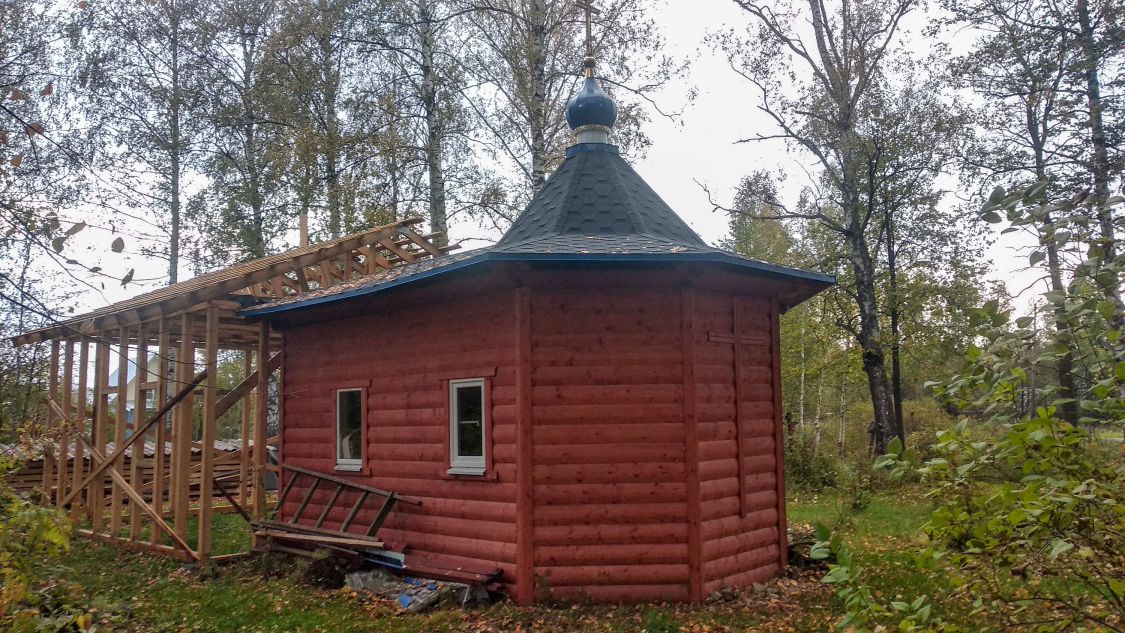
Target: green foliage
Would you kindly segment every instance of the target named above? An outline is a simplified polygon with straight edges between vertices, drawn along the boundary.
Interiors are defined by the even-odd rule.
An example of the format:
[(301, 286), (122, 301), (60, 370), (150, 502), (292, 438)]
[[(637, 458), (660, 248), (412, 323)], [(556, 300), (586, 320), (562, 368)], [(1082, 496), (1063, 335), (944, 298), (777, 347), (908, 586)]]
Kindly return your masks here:
[(62, 553), (69, 549), (70, 526), (64, 512), (42, 506), (29, 499), (17, 495), (4, 479), (4, 475), (17, 467), (17, 462), (8, 456), (0, 459), (0, 627), (13, 630), (60, 629), (74, 624), (81, 628), (88, 621), (87, 616), (76, 609), (67, 588), (56, 582), (49, 582), (44, 587), (42, 559)]
[[(966, 368), (949, 380), (929, 385), (945, 406), (967, 413), (961, 421), (939, 435), (932, 457), (919, 466), (919, 456), (896, 445), (875, 464), (899, 477), (914, 469), (933, 487), (929, 495), (939, 504), (923, 531), (931, 542), (923, 554), (952, 568), (951, 582), (964, 594), (978, 596), (978, 608), (1008, 615), (1012, 625), (1082, 629), (1119, 626), (1120, 613), (1125, 612), (1125, 461), (1098, 449), (1084, 429), (1059, 417), (1063, 405), (1077, 403), (1081, 423), (1125, 431), (1125, 366), (1114, 289), (1123, 269), (1122, 260), (1108, 261), (1099, 238), (1086, 234), (1087, 258), (1077, 265), (1065, 290), (1044, 293), (1058, 326), (1041, 342), (1029, 317), (1015, 320), (993, 300), (973, 313), (979, 337), (965, 352)], [(984, 212), (988, 221), (1001, 222), (1004, 215), (1012, 226), (1046, 225), (1060, 243), (1090, 226), (1073, 202), (1033, 206), (1042, 186), (1021, 194), (1009, 195), (997, 188)], [(1028, 386), (1029, 377), (1040, 365), (1053, 366), (1064, 355), (1074, 360), (1085, 378), (1079, 392), (1064, 398), (1056, 385)], [(1024, 406), (1028, 395), (1039, 406)]]
[(837, 458), (825, 451), (817, 451), (808, 433), (793, 435), (787, 443), (785, 457), (785, 476), (787, 486), (814, 491), (818, 491), (833, 487), (837, 484), (840, 465)]
[(836, 586), (836, 595), (845, 605), (847, 612), (837, 625), (839, 631), (866, 631), (871, 625), (878, 625), (877, 630), (886, 630), (884, 625), (878, 623), (895, 621), (897, 630), (904, 632), (937, 631), (955, 630), (933, 614), (932, 606), (925, 596), (919, 596), (909, 602), (895, 600), (886, 605), (878, 600), (874, 591), (865, 581), (865, 571), (857, 564), (851, 551), (839, 533), (833, 533), (820, 522), (816, 526), (816, 542), (810, 550), (810, 557), (814, 560), (835, 561), (830, 564), (828, 573), (823, 577), (822, 582)]

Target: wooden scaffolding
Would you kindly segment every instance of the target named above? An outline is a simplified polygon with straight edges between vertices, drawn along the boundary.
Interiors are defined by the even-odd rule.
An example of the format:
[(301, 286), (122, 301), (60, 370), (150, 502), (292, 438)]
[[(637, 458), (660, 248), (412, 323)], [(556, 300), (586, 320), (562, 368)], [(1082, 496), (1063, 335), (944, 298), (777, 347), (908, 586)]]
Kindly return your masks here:
[[(251, 304), (327, 287), (442, 254), (458, 247), (434, 245), (434, 235), (421, 235), (412, 228), (422, 221), (415, 217), (331, 241), (303, 247), (190, 279), (12, 339), (16, 345), (49, 343), (51, 350), (46, 412), (48, 446), (43, 461), (42, 489), (47, 500), (68, 512), (81, 535), (190, 562), (207, 563), (224, 558), (212, 554), (213, 517), (219, 512), (236, 511), (251, 525), (268, 521), (266, 481), (281, 470), (267, 461), (270, 380), (281, 365), (281, 338), (265, 323), (249, 323), (237, 311)], [(242, 381), (225, 393), (218, 390), (218, 361), (225, 351), (241, 356)], [(239, 436), (220, 450), (217, 437), (219, 417), (237, 408), (240, 418)], [(110, 385), (110, 364), (117, 364), (117, 385)], [(126, 418), (130, 395), (135, 403), (131, 421)]]

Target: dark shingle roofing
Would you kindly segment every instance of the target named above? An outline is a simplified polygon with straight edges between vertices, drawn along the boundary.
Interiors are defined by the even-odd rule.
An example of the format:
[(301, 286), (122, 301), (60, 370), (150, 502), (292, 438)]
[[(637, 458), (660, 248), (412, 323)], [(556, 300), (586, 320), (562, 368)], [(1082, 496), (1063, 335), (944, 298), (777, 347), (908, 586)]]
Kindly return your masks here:
[(537, 252), (541, 249), (555, 250), (551, 243), (562, 238), (560, 246), (568, 243), (565, 239), (577, 236), (594, 236), (614, 238), (627, 243), (631, 238), (645, 237), (693, 247), (708, 247), (703, 241), (618, 154), (616, 146), (597, 144), (572, 146), (567, 158), (495, 247), (503, 252)]
[(314, 290), (242, 310), (245, 316), (265, 315), (374, 293), (488, 261), (560, 261), (611, 262), (705, 261), (728, 264), (769, 276), (800, 280), (825, 288), (835, 282), (831, 276), (790, 268), (747, 258), (707, 245), (619, 155), (616, 146), (604, 144), (579, 144), (568, 149), (566, 159), (499, 242), (489, 247), (403, 265), (323, 289)]

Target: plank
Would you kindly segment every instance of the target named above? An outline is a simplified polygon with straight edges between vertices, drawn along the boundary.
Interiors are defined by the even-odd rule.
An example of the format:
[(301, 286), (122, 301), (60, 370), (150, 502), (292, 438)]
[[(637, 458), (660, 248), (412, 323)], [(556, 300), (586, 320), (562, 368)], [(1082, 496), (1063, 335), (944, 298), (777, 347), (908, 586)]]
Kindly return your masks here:
[(207, 376), (205, 383), (203, 401), (201, 442), (202, 446), (198, 533), (197, 546), (200, 560), (206, 564), (211, 554), (212, 542), (211, 538), (214, 479), (214, 443), (216, 438), (218, 421), (216, 414), (217, 392), (217, 368), (219, 345), (219, 328), (217, 308), (212, 305), (206, 309), (205, 362), (204, 372)]
[(193, 559), (198, 560), (198, 556), (180, 535), (176, 534), (164, 521), (163, 517), (152, 509), (145, 501), (142, 495), (130, 486), (128, 482), (118, 471), (115, 465), (92, 446), (86, 446), (94, 459), (101, 459), (103, 463), (109, 463), (108, 471), (110, 476), (120, 489), (157, 524), (170, 535), (179, 547), (190, 555)]
[[(87, 414), (86, 399), (88, 376), (89, 352), (89, 341), (83, 336), (80, 340), (79, 355), (79, 370), (76, 409), (74, 437), (81, 437), (85, 435)], [(72, 479), (71, 490), (81, 492), (85, 457), (83, 444), (75, 441), (74, 465), (72, 471)], [(78, 521), (80, 503), (72, 503), (70, 517), (72, 521)]]
[(267, 529), (258, 531), (260, 535), (286, 540), (292, 540), (306, 542), (325, 543), (357, 547), (365, 549), (382, 549), (385, 545), (381, 542), (375, 542), (343, 537), (338, 537), (322, 535), (301, 534), (272, 529)]
[[(146, 324), (138, 324), (137, 333), (136, 362), (136, 379), (134, 401), (134, 428), (141, 419), (147, 419), (147, 400), (148, 390), (145, 385), (148, 378), (148, 346)], [(143, 518), (132, 504), (129, 509), (129, 520), (130, 540), (139, 540), (143, 524)], [(133, 459), (130, 460), (129, 480), (132, 487), (137, 490), (142, 484), (140, 476), (140, 464), (144, 460), (134, 452)], [(143, 429), (135, 428), (133, 436), (141, 436), (140, 444), (143, 450), (144, 444), (144, 438), (148, 432), (148, 425)]]
[[(93, 469), (83, 484), (83, 488), (90, 482), (108, 469), (112, 464), (125, 455), (126, 450), (141, 440), (146, 431), (158, 421), (169, 410), (182, 400), (187, 398), (198, 384), (208, 377), (206, 370), (197, 375), (194, 380), (185, 387), (171, 400), (159, 409), (154, 415), (150, 417), (142, 427), (127, 440), (115, 445), (115, 451), (108, 457), (106, 462)], [(99, 448), (98, 454), (103, 454), (103, 450)], [(72, 490), (71, 495), (78, 494)]]
[[(69, 448), (71, 441), (70, 436), (74, 434), (73, 424), (69, 421), (76, 419), (72, 408), (73, 390), (74, 340), (67, 338), (65, 345), (63, 359), (63, 369), (61, 402), (63, 415), (60, 420), (60, 433), (58, 437), (59, 453), (57, 467), (56, 500), (61, 500), (65, 496), (68, 483)], [(60, 502), (59, 507), (63, 507)]]
[[(164, 475), (166, 458), (165, 453), (168, 425), (168, 413), (163, 413), (157, 422), (155, 437), (155, 448), (151, 497), (155, 512), (163, 516), (165, 499)], [(158, 373), (156, 401), (162, 410), (169, 396), (170, 342), (171, 321), (162, 318), (159, 323), (158, 344)], [(151, 533), (151, 543), (156, 544), (161, 543), (163, 531), (154, 523)]]
[[(50, 354), (48, 388), (48, 398), (54, 400), (58, 399), (60, 359), (60, 341), (56, 339), (52, 341)], [(43, 456), (42, 489), (51, 502), (57, 501), (57, 497), (52, 497), (52, 489), (55, 483), (54, 471), (56, 455), (48, 449)], [(50, 411), (47, 415), (47, 433), (53, 432), (60, 423), (57, 419), (58, 415)], [(61, 503), (57, 506), (62, 507)]]

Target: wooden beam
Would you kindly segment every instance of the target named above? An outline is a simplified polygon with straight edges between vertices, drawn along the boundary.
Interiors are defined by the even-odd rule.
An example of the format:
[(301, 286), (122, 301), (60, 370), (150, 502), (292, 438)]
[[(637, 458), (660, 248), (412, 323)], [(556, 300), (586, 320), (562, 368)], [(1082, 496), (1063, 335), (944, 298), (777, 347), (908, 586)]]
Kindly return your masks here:
[(371, 274), (375, 272), (375, 266), (388, 270), (393, 267), (389, 260), (378, 251), (375, 247), (368, 245), (359, 250), (365, 256), (365, 262), (369, 262), (367, 273)]
[(399, 246), (393, 240), (385, 238), (378, 240), (378, 243), (397, 256), (404, 261), (409, 263), (416, 261), (417, 257)]
[[(103, 339), (99, 339), (96, 345), (95, 360), (95, 369), (94, 418), (91, 445), (103, 452), (105, 441), (105, 434), (108, 415), (107, 406), (109, 346)], [(93, 532), (100, 532), (104, 519), (105, 477), (89, 477), (91, 483), (81, 486), (87, 490), (87, 511), (91, 516), (91, 523)], [(91, 452), (91, 470), (93, 467), (93, 452)]]
[[(134, 449), (133, 457), (130, 461), (129, 481), (132, 488), (137, 489), (141, 487), (140, 467), (143, 457), (144, 439), (151, 425), (146, 425), (144, 429), (136, 428), (141, 420), (147, 419), (147, 402), (148, 391), (145, 386), (148, 379), (148, 349), (146, 323), (137, 325), (136, 374), (134, 393), (134, 428), (133, 437), (140, 436), (141, 456)], [(142, 527), (143, 518), (132, 503), (129, 508), (129, 530), (131, 539), (136, 540), (140, 538)]]
[[(166, 412), (158, 418), (156, 426), (153, 477), (151, 496), (154, 511), (163, 516), (164, 512), (165, 494), (166, 487), (164, 481), (166, 457), (165, 452), (169, 419), (166, 405), (169, 397), (170, 339), (171, 322), (167, 319), (161, 319), (159, 324), (158, 345), (158, 376), (156, 390), (156, 400), (159, 409)], [(152, 544), (161, 544), (163, 532), (159, 525), (153, 524), (150, 537)]]
[[(238, 498), (241, 505), (246, 506), (249, 502), (249, 455), (251, 443), (252, 411), (252, 399), (248, 388), (246, 395), (241, 399), (240, 420), (239, 479), (239, 490)], [(251, 351), (243, 351), (243, 370), (244, 380), (254, 377), (256, 383), (256, 376), (253, 371), (253, 359)], [(222, 414), (216, 412), (216, 417)]]
[[(182, 400), (190, 396), (192, 390), (207, 377), (206, 370), (197, 375), (193, 381), (179, 392), (173, 399), (166, 403), (152, 415), (139, 430), (122, 443), (115, 445), (113, 453), (100, 465), (92, 469), (81, 487), (82, 489), (95, 478), (99, 476), (118, 460), (124, 456), (126, 451), (138, 442), (143, 435), (155, 424), (173, 407)], [(65, 500), (69, 502), (71, 496), (77, 495), (78, 491), (74, 490)], [(104, 450), (99, 449), (95, 454), (104, 456)]]
[(211, 553), (212, 545), (211, 538), (214, 479), (214, 444), (217, 432), (216, 404), (217, 400), (217, 365), (219, 340), (218, 335), (218, 314), (216, 308), (210, 307), (206, 313), (205, 365), (204, 371), (207, 375), (204, 394), (202, 421), (202, 470), (200, 494), (197, 549), (201, 562), (207, 563)]
[[(266, 509), (265, 491), (266, 473), (266, 447), (268, 412), (268, 385), (271, 372), (265, 359), (270, 358), (270, 324), (264, 321), (259, 324), (259, 335), (256, 353), (257, 365), (256, 374), (257, 378), (254, 393), (254, 417), (252, 435), (255, 449), (252, 454), (253, 476), (253, 488), (252, 517), (256, 520), (264, 520)], [(255, 547), (259, 545), (259, 538), (255, 536), (252, 543)], [(281, 351), (276, 356), (280, 366)]]
[[(186, 394), (175, 409), (173, 420), (171, 474), (172, 509), (176, 534), (181, 538), (186, 536), (190, 493), (189, 489), (188, 472), (191, 466), (191, 443), (193, 438), (194, 410), (191, 389), (188, 389)], [(194, 371), (194, 348), (191, 338), (181, 335), (179, 349), (176, 359), (176, 380), (178, 384), (189, 383), (189, 377)], [(183, 314), (181, 318), (181, 332), (190, 332), (194, 318), (192, 314)]]
[[(244, 398), (258, 383), (258, 373), (254, 372), (249, 375), (238, 385), (222, 397), (218, 402), (216, 406), (218, 417), (224, 414), (238, 402)], [(279, 351), (272, 356), (269, 360), (266, 367), (267, 371), (267, 375), (271, 374), (281, 365), (281, 355)]]
[[(52, 340), (49, 365), (48, 390), (48, 399), (58, 400), (60, 357), (60, 340)], [(52, 489), (55, 483), (54, 470), (56, 454), (49, 449), (44, 452), (42, 479), (42, 489), (50, 502), (54, 503), (58, 498), (52, 496)], [(59, 423), (57, 416), (54, 412), (48, 411), (46, 418), (48, 435), (52, 434), (56, 429)]]
[[(122, 446), (126, 438), (126, 429), (128, 374), (129, 359), (128, 354), (129, 329), (123, 326), (119, 331), (118, 347), (117, 392), (114, 426), (114, 441), (115, 451)], [(111, 509), (110, 534), (119, 535), (122, 527), (123, 504), (123, 490), (118, 486), (111, 486)]]
[[(84, 461), (84, 446), (77, 439), (85, 436), (87, 415), (86, 399), (88, 379), (89, 349), (90, 345), (88, 339), (82, 337), (79, 343), (79, 370), (75, 422), (75, 429), (73, 435), (76, 439), (75, 444), (74, 464), (72, 471), (72, 481), (71, 490), (80, 493), (82, 489), (81, 483), (83, 479)], [(78, 522), (80, 503), (72, 503), (70, 517), (72, 522)]]
[(424, 238), (411, 228), (407, 227), (401, 227), (398, 232), (407, 238), (412, 242), (428, 252), (435, 257), (441, 256), (442, 251), (429, 240)]
[(98, 533), (84, 529), (77, 529), (77, 534), (89, 539), (123, 548), (128, 550), (143, 553), (154, 553), (185, 562), (194, 562), (195, 558), (190, 551), (164, 545), (131, 541)]
[(57, 471), (56, 495), (55, 499), (60, 500), (65, 496), (70, 474), (68, 471), (70, 439), (74, 434), (73, 425), (67, 421), (75, 419), (73, 408), (73, 389), (74, 339), (67, 339), (63, 358), (62, 397), (62, 410), (64, 414), (60, 422), (60, 433), (58, 437), (59, 457), (56, 465)]

